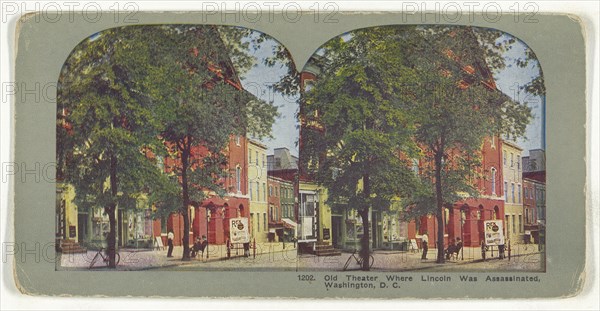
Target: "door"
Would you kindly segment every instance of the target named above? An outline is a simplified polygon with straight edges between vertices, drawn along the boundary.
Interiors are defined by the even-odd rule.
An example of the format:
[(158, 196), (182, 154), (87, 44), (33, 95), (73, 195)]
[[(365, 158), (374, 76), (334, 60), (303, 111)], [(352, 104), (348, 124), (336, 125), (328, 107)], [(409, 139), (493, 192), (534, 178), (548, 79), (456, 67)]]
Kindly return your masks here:
[(340, 216), (332, 216), (332, 245), (336, 248), (342, 248), (339, 246), (341, 235), (341, 227), (342, 217)]
[(318, 196), (314, 193), (301, 193), (301, 204), (299, 212), (300, 225), (300, 240), (312, 240), (317, 239), (317, 219), (316, 215), (318, 208)]
[(84, 245), (87, 237), (88, 223), (88, 214), (78, 214), (78, 242), (80, 245)]

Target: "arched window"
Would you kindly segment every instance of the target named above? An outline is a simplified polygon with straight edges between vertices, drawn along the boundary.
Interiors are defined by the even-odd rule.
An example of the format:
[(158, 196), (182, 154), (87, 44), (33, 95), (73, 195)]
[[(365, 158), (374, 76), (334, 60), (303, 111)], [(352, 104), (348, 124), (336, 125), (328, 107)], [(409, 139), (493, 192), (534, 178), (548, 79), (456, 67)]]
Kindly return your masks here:
[(236, 166), (236, 188), (237, 192), (241, 192), (241, 168), (238, 166)]
[(496, 170), (495, 168), (491, 168), (491, 184), (492, 194), (495, 195), (496, 193)]

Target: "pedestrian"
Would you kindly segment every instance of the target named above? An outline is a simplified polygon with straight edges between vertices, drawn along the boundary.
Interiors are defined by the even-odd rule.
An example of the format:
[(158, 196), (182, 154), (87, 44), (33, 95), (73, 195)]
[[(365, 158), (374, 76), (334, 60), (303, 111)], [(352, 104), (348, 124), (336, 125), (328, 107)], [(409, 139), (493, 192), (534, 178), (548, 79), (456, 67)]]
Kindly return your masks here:
[(423, 253), (422, 251), (422, 260), (426, 260), (427, 259), (428, 243), (428, 237), (427, 230), (421, 237)]
[(504, 259), (505, 257), (505, 246), (504, 239), (502, 239), (498, 245), (499, 260), (500, 259)]
[(172, 231), (169, 231), (167, 236), (168, 242), (168, 250), (167, 257), (173, 257), (172, 255), (173, 249), (173, 245), (174, 235)]

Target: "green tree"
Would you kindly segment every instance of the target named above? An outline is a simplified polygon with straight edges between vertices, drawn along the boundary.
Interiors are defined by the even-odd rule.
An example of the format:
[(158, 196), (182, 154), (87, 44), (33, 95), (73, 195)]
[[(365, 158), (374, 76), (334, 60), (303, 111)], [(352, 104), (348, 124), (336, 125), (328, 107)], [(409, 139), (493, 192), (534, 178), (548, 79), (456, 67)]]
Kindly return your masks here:
[[(414, 136), (417, 143), (422, 147), (425, 163), (431, 164), (424, 167), (422, 174), (425, 180), (433, 180), (433, 189), (424, 191), (411, 202), (416, 213), (423, 214), (433, 212), (437, 216), (438, 263), (444, 263), (444, 208), (463, 198), (460, 194), (465, 193), (475, 198), (480, 194), (474, 184), (481, 162), (480, 153), (482, 144), (485, 138), (503, 134), (513, 138), (522, 135), (531, 117), (530, 109), (526, 106), (515, 102), (496, 89), (494, 79), (487, 64), (485, 50), (470, 27), (428, 27), (417, 28), (420, 38), (410, 47), (414, 68), (418, 71), (420, 78), (414, 86), (415, 91), (414, 100), (411, 106), (411, 115), (415, 116), (418, 125)], [(490, 63), (495, 65), (495, 69), (503, 65), (500, 59), (492, 57)]]
[(161, 180), (161, 171), (146, 158), (146, 152), (153, 149), (158, 126), (152, 112), (153, 108), (148, 95), (139, 91), (149, 75), (147, 65), (151, 55), (149, 48), (145, 43), (152, 39), (153, 34), (137, 26), (111, 29), (86, 39), (74, 49), (64, 65), (59, 78), (57, 103), (57, 147), (58, 177), (74, 186), (76, 194), (75, 201), (80, 209), (102, 207), (109, 218), (109, 231), (107, 241), (110, 267), (115, 267), (116, 229), (116, 209), (133, 208), (140, 194), (160, 188), (156, 183)]
[(163, 192), (160, 205), (163, 214), (175, 211), (181, 214), (184, 220), (183, 251), (182, 260), (189, 260), (189, 206), (193, 203), (201, 203), (210, 191), (220, 195), (224, 194), (222, 178), (226, 176), (227, 159), (223, 153), (231, 136), (251, 133), (257, 137), (270, 135), (271, 127), (277, 115), (276, 107), (256, 98), (241, 88), (236, 72), (218, 29), (211, 26), (176, 25), (163, 28), (165, 37), (161, 39), (156, 55), (162, 56), (154, 61), (160, 69), (159, 75), (164, 79), (154, 97), (158, 103), (156, 113), (162, 125), (160, 136), (168, 150), (175, 159), (173, 182), (181, 186), (178, 191)]
[(403, 99), (404, 86), (417, 78), (406, 64), (406, 59), (399, 39), (410, 35), (412, 29), (404, 28), (378, 27), (352, 32), (352, 39), (337, 38), (329, 41), (313, 59), (322, 70), (311, 90), (304, 94), (300, 114), (303, 124), (301, 154), (303, 169), (328, 190), (328, 204), (333, 207), (356, 209), (362, 219), (363, 233), (360, 253), (363, 260), (362, 270), (369, 270), (370, 237), (369, 232), (369, 216), (373, 207), (382, 210), (388, 209), (395, 198), (409, 195), (416, 186), (415, 177), (410, 167), (415, 148), (411, 139), (414, 128), (413, 118), (407, 113), (407, 103)]

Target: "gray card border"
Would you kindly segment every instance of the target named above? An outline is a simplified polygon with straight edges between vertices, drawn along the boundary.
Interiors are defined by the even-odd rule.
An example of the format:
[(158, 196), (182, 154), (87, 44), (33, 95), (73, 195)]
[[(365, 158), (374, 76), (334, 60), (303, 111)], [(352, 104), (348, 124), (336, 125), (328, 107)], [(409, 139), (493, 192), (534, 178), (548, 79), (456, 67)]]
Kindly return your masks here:
[[(574, 296), (582, 289), (585, 279), (586, 204), (585, 197), (586, 167), (585, 163), (586, 141), (586, 61), (583, 29), (577, 16), (537, 14), (538, 23), (524, 23), (505, 18), (490, 24), (478, 13), (471, 22), (466, 15), (454, 24), (496, 28), (509, 33), (524, 41), (536, 52), (544, 73), (547, 90), (546, 128), (547, 146), (547, 255), (546, 272), (538, 273), (542, 281), (535, 283), (494, 283), (462, 284), (456, 281), (451, 284), (420, 283), (404, 287), (401, 291), (380, 290), (366, 291), (349, 290), (325, 291), (322, 279), (325, 274), (347, 274), (339, 272), (312, 272), (317, 282), (299, 282), (297, 272), (209, 271), (187, 272), (149, 271), (115, 272), (55, 271), (55, 263), (45, 259), (54, 258), (54, 249), (43, 247), (54, 243), (55, 184), (44, 180), (24, 182), (14, 177), (14, 228), (16, 244), (34, 248), (37, 242), (41, 245), (41, 261), (32, 255), (14, 257), (14, 275), (19, 289), (26, 294), (37, 295), (191, 297), (268, 297), (313, 298), (339, 297), (354, 298), (541, 298)], [(15, 81), (27, 85), (55, 83), (62, 65), (72, 48), (89, 35), (107, 28), (132, 24), (114, 22), (114, 13), (95, 23), (86, 22), (80, 15), (74, 15), (74, 21), (64, 18), (54, 24), (35, 17), (34, 13), (23, 17), (17, 26)], [(365, 13), (348, 12), (337, 14), (337, 23), (315, 23), (308, 12), (296, 23), (287, 22), (277, 13), (272, 22), (264, 19), (254, 23), (243, 20), (237, 25), (263, 31), (278, 40), (290, 50), (299, 69), (321, 44), (337, 35), (354, 29), (378, 25), (420, 24), (419, 16), (400, 13)], [(32, 167), (55, 162), (55, 101), (43, 96), (39, 100), (21, 93), (16, 95), (14, 107), (14, 161)], [(222, 24), (218, 16), (199, 13), (141, 12), (136, 15), (140, 24), (181, 23)], [(418, 279), (425, 273), (403, 272), (398, 274), (411, 275)], [(456, 279), (459, 273), (434, 272), (429, 274), (451, 275)], [(498, 273), (467, 273), (482, 277)], [(390, 273), (368, 272), (373, 275), (384, 275)], [(502, 274), (525, 275), (521, 272)]]

